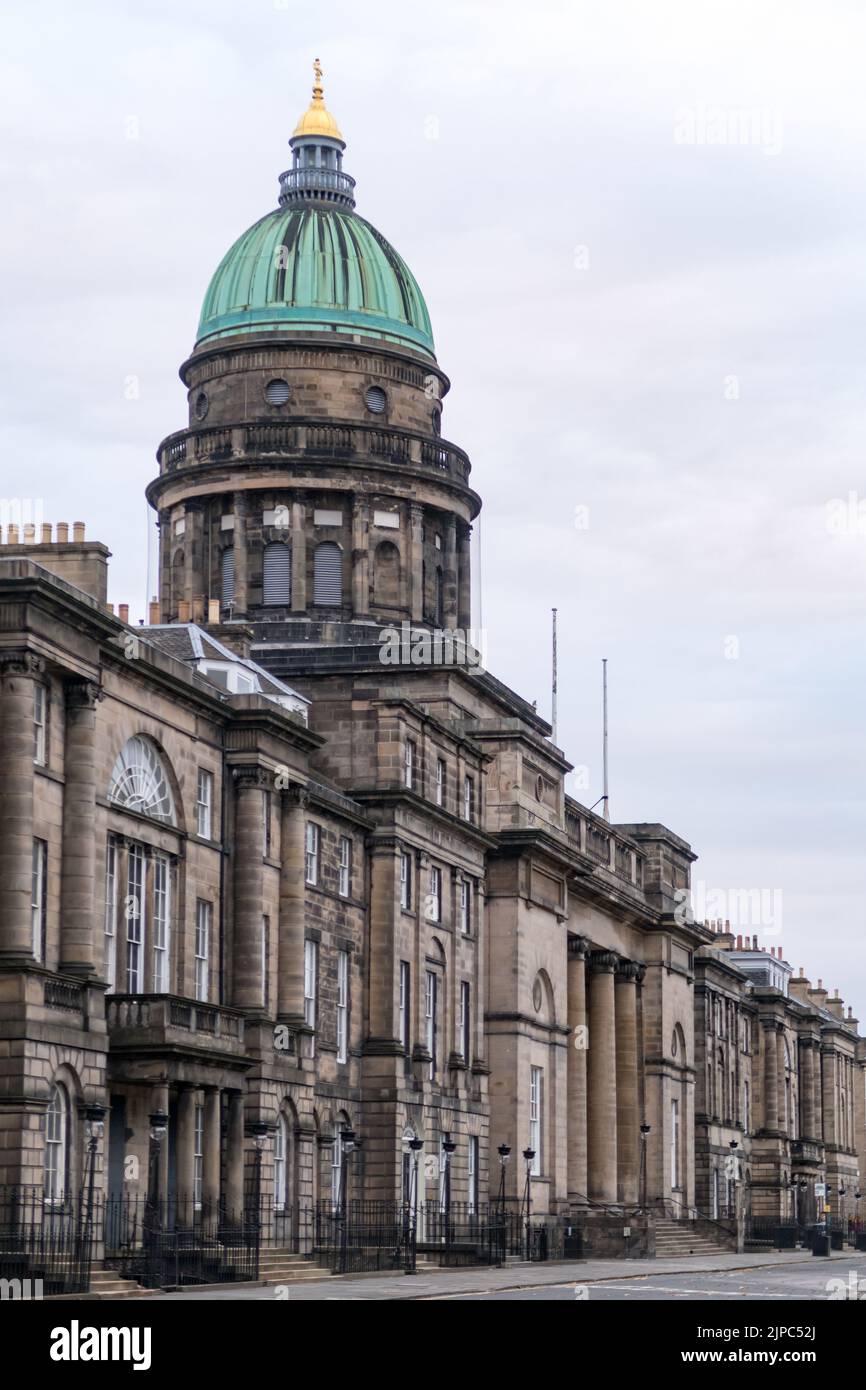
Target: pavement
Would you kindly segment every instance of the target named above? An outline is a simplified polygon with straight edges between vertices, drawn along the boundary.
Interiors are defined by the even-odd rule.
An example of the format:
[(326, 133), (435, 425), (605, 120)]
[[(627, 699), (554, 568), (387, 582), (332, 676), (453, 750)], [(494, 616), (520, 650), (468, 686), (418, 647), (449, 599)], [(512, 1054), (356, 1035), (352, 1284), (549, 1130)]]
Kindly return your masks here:
[(603, 1301), (768, 1299), (791, 1300), (828, 1300), (831, 1296), (866, 1299), (866, 1253), (834, 1252), (830, 1257), (815, 1257), (802, 1250), (767, 1254), (722, 1253), (710, 1256), (686, 1256), (649, 1260), (593, 1260), (544, 1264), (518, 1263), (502, 1268), (443, 1269), (410, 1276), (399, 1274), (331, 1277), (285, 1286), (237, 1285), (156, 1295), (157, 1301), (408, 1301), (465, 1299), (498, 1300)]

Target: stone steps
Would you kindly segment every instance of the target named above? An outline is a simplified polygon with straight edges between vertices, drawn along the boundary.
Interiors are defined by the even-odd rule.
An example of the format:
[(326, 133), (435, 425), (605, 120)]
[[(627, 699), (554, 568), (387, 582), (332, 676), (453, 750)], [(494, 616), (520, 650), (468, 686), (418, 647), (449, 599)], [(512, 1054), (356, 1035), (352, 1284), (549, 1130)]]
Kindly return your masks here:
[(727, 1247), (707, 1233), (694, 1231), (686, 1221), (682, 1223), (670, 1221), (657, 1223), (655, 1241), (656, 1257), (662, 1257), (688, 1255), (714, 1255), (729, 1251)]

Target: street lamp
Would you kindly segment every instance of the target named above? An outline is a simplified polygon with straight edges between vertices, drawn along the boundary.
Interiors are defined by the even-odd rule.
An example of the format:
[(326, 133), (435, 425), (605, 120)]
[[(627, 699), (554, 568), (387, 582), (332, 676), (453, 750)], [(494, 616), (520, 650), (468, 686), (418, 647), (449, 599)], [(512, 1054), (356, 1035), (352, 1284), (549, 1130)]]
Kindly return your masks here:
[(355, 1132), (349, 1128), (344, 1128), (340, 1133), (340, 1176), (338, 1214), (341, 1235), (340, 1248), (340, 1270), (345, 1273), (347, 1269), (348, 1255), (347, 1191), (348, 1185), (348, 1160), (357, 1145)]
[(415, 1255), (417, 1244), (418, 1187), (419, 1160), (423, 1147), (423, 1140), (413, 1136), (408, 1142), (408, 1147), (411, 1153), (412, 1159), (410, 1182), (409, 1205), (407, 1214), (408, 1228), (407, 1274), (416, 1274)]
[(641, 1208), (645, 1213), (647, 1202), (647, 1163), (646, 1148), (648, 1137), (651, 1131), (651, 1125), (643, 1123), (639, 1126), (640, 1140), (640, 1164), (639, 1185)]
[(733, 1182), (734, 1200), (734, 1216), (735, 1222), (738, 1218), (738, 1178), (739, 1168), (736, 1156), (739, 1145), (737, 1140), (731, 1140), (728, 1145), (730, 1152), (730, 1160), (729, 1169), (730, 1175), (728, 1181)]
[(531, 1181), (532, 1167), (535, 1156), (535, 1150), (528, 1146), (523, 1152), (523, 1157), (525, 1165), (525, 1180), (524, 1199), (526, 1242), (526, 1259), (530, 1259), (530, 1232), (531, 1202)]
[(79, 1209), (79, 1245), (78, 1256), (82, 1274), (88, 1272), (91, 1255), (91, 1243), (92, 1239), (96, 1157), (98, 1144), (104, 1133), (104, 1119), (107, 1108), (99, 1104), (92, 1104), (85, 1107), (85, 1134), (87, 1141), (86, 1161), (87, 1173), (87, 1196), (86, 1213), (83, 1223)]
[(149, 1266), (156, 1258), (156, 1250), (161, 1223), (160, 1191), (160, 1160), (162, 1145), (167, 1134), (169, 1117), (165, 1111), (157, 1110), (149, 1114), (149, 1144), (148, 1185), (143, 1226), (146, 1256)]
[(451, 1240), (451, 1160), (456, 1149), (456, 1142), (451, 1139), (450, 1132), (444, 1132), (442, 1140), (442, 1148), (444, 1163), (444, 1176), (445, 1238), (446, 1250), (450, 1246)]
[(505, 1195), (506, 1173), (512, 1150), (508, 1144), (503, 1143), (498, 1146), (497, 1152), (499, 1157), (500, 1169), (499, 1193), (498, 1198), (499, 1220), (499, 1263), (503, 1264), (507, 1251), (506, 1244)]

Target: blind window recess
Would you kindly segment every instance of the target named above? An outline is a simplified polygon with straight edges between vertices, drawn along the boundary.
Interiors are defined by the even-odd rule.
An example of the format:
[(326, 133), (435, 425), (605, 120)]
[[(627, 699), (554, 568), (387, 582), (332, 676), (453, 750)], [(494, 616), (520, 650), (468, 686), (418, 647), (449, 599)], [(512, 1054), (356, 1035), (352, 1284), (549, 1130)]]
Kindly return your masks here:
[(284, 542), (274, 542), (265, 546), (263, 554), (263, 604), (269, 606), (288, 606), (291, 600), (291, 568), (289, 547)]
[(314, 555), (314, 604), (318, 605), (340, 607), (342, 600), (341, 567), (342, 554), (339, 546), (332, 542), (324, 542), (316, 547)]
[(234, 603), (235, 589), (235, 560), (233, 547), (228, 547), (223, 552), (221, 558), (221, 604), (223, 608), (229, 607)]

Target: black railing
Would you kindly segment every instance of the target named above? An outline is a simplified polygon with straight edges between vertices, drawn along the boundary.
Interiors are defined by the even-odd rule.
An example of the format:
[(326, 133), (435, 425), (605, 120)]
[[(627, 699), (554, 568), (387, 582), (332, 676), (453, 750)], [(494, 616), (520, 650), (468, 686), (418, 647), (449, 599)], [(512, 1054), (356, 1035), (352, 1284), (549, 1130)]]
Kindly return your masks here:
[(261, 1215), (247, 1202), (242, 1212), (231, 1212), (222, 1201), (197, 1204), (190, 1200), (172, 1198), (155, 1203), (145, 1198), (110, 1198), (100, 1205), (106, 1265), (116, 1269), (121, 1277), (133, 1279), (148, 1288), (178, 1287), (187, 1285), (249, 1281), (258, 1279), (262, 1224)]
[(370, 1272), (413, 1272), (415, 1268), (416, 1233), (409, 1205), (397, 1202), (349, 1200), (343, 1208), (339, 1202), (319, 1201), (312, 1210), (312, 1258), (335, 1273)]
[(87, 1292), (97, 1235), (95, 1214), (87, 1209), (85, 1192), (80, 1199), (46, 1200), (43, 1189), (39, 1187), (0, 1187), (0, 1279), (30, 1282), (30, 1296)]

